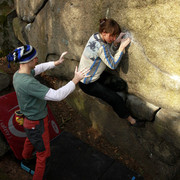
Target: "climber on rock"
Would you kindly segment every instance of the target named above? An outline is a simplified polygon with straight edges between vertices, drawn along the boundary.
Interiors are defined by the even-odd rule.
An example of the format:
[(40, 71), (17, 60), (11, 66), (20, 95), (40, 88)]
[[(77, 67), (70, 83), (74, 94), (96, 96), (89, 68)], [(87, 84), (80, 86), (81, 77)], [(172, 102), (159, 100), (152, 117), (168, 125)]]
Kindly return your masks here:
[(131, 126), (136, 127), (143, 127), (144, 123), (137, 120), (131, 116), (122, 98), (115, 92), (126, 90), (127, 87), (126, 82), (119, 78), (119, 80), (113, 80), (107, 83), (108, 76), (111, 76), (104, 70), (108, 67), (113, 70), (116, 69), (121, 60), (124, 53), (126, 47), (130, 44), (131, 40), (130, 38), (122, 38), (126, 34), (121, 31), (120, 26), (116, 21), (112, 19), (108, 19), (104, 18), (105, 19), (100, 19), (99, 32), (92, 35), (88, 41), (82, 54), (79, 66), (80, 70), (87, 66), (91, 71), (87, 74), (91, 76), (82, 79), (78, 86), (86, 93), (92, 96), (94, 96), (103, 100), (112, 106), (112, 107), (119, 117), (127, 120)]

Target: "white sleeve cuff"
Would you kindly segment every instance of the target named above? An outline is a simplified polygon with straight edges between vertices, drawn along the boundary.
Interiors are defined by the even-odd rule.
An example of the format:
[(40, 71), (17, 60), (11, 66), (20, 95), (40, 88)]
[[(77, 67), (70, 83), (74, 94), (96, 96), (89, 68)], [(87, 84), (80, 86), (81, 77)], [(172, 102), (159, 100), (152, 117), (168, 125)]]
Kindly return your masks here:
[(73, 92), (75, 88), (75, 84), (71, 81), (62, 87), (56, 90), (55, 90), (51, 88), (49, 90), (45, 96), (44, 100), (45, 98), (45, 100), (56, 101), (60, 101), (66, 98), (69, 94)]

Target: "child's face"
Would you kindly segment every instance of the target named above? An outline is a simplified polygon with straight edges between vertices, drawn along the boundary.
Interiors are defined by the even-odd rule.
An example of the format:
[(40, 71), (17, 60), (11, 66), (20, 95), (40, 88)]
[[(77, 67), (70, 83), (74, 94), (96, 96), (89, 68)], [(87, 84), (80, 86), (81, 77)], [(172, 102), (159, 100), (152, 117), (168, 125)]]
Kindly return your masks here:
[(103, 32), (102, 35), (104, 41), (108, 43), (111, 43), (115, 41), (116, 39), (116, 35), (112, 35), (111, 33), (107, 33)]

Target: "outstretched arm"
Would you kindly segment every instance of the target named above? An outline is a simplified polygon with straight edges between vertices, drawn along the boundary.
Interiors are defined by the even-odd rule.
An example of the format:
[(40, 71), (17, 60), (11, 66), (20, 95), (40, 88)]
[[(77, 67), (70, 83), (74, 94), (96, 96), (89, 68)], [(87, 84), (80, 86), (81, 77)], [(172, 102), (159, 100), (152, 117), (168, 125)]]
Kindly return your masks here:
[(82, 79), (86, 77), (88, 77), (88, 75), (86, 75), (89, 71), (90, 70), (86, 68), (78, 72), (77, 66), (75, 69), (75, 74), (73, 80), (68, 83), (64, 86), (56, 90), (55, 90), (51, 88), (49, 90), (45, 96), (45, 100), (58, 101), (60, 101), (66, 98), (69, 94), (73, 92), (75, 88), (75, 85)]
[(63, 52), (60, 57), (57, 61), (53, 61), (39, 64), (35, 66), (34, 70), (35, 72), (35, 76), (38, 75), (47, 70), (54, 68), (54, 67), (59, 65), (60, 64), (64, 61), (64, 57), (67, 53), (68, 52)]

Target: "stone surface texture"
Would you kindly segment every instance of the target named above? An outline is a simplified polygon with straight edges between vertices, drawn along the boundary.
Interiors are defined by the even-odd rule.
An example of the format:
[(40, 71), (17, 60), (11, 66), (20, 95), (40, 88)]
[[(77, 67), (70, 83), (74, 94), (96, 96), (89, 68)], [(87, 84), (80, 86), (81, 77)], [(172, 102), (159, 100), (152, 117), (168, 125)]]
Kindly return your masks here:
[(159, 168), (159, 174), (154, 174), (155, 179), (173, 179), (177, 175), (180, 168), (180, 100), (180, 33), (179, 29), (180, 19), (180, 0), (168, 0), (123, 0), (119, 1), (113, 0), (69, 0), (65, 1), (45, 0), (14, 0), (17, 17), (13, 19), (13, 28), (16, 36), (22, 44), (32, 44), (38, 51), (39, 62), (44, 62), (57, 59), (63, 51), (69, 51), (62, 66), (48, 72), (48, 73), (61, 79), (58, 87), (63, 85), (73, 77), (75, 66), (78, 65), (84, 47), (87, 41), (92, 34), (98, 31), (99, 19), (105, 17), (114, 18), (120, 25), (123, 31), (128, 33), (132, 40), (119, 66), (116, 71), (117, 75), (123, 78), (128, 84), (128, 92), (126, 100), (127, 105), (134, 116), (147, 122), (145, 129), (135, 129), (129, 126), (127, 122), (119, 118), (107, 104), (96, 98), (86, 95), (77, 87), (75, 92), (67, 98), (67, 101), (84, 116), (87, 121), (102, 134), (111, 142), (122, 147), (122, 151), (129, 153), (153, 173), (155, 169)]

